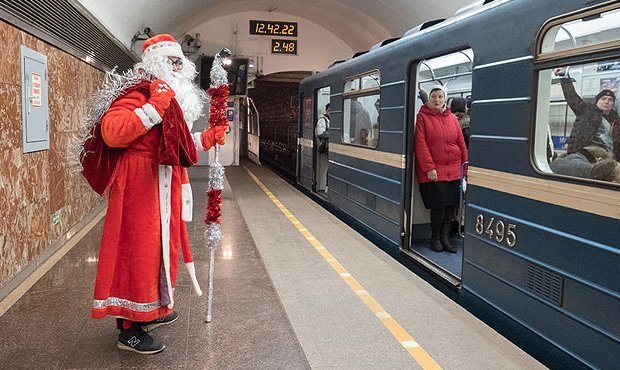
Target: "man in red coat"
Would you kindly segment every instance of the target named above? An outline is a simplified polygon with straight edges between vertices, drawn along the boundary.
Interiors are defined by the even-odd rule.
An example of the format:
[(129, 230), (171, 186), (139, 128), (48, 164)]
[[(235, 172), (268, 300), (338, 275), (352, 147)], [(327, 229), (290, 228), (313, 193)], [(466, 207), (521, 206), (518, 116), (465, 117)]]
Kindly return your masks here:
[[(193, 122), (201, 115), (205, 94), (192, 82), (196, 74), (196, 67), (183, 55), (180, 45), (169, 35), (158, 35), (144, 42), (142, 62), (136, 64), (134, 70), (117, 77), (116, 91), (106, 96), (117, 96), (96, 122), (93, 130), (105, 143), (100, 151), (109, 156), (91, 158), (112, 158), (106, 164), (111, 170), (106, 173), (99, 171), (103, 162), (83, 161), (83, 172), (91, 185), (98, 184), (102, 193), (109, 192), (109, 199), (100, 250), (92, 313), (93, 318), (116, 317), (119, 331), (117, 348), (143, 354), (160, 353), (165, 347), (162, 342), (150, 336), (148, 331), (158, 326), (174, 322), (179, 316), (173, 309), (175, 301), (174, 292), (179, 254), (181, 249), (197, 295), (202, 294), (196, 279), (185, 222), (192, 219), (192, 195), (186, 168), (197, 162), (196, 146), (207, 149), (210, 143), (199, 142), (201, 135), (193, 139), (190, 133)], [(223, 144), (222, 133), (210, 134)]]

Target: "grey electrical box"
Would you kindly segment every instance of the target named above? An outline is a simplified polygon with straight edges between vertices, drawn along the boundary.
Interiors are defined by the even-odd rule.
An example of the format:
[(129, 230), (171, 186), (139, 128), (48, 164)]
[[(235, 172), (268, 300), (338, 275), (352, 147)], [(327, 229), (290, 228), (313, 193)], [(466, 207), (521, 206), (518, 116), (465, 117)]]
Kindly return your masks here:
[(22, 45), (21, 46), (21, 72), (22, 94), (22, 114), (23, 148), (24, 153), (49, 149), (49, 119), (48, 88), (47, 57)]

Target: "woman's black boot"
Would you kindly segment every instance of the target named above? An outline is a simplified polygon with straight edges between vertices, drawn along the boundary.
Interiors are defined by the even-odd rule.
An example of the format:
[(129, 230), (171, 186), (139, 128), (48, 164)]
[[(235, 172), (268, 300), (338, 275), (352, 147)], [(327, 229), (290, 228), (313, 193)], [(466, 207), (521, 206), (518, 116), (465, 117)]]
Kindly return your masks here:
[(442, 244), (440, 240), (441, 228), (441, 218), (437, 216), (436, 211), (432, 209), (431, 214), (431, 231), (432, 233), (430, 243), (430, 249), (436, 252), (442, 252), (443, 248)]
[(451, 223), (448, 219), (448, 221), (444, 221), (442, 225), (441, 232), (440, 242), (442, 246), (444, 251), (452, 253), (456, 253), (457, 251), (456, 247), (453, 246), (450, 242), (449, 238), (450, 238)]
[(430, 244), (430, 249), (436, 252), (442, 252), (444, 249), (440, 240), (441, 239), (431, 239)]

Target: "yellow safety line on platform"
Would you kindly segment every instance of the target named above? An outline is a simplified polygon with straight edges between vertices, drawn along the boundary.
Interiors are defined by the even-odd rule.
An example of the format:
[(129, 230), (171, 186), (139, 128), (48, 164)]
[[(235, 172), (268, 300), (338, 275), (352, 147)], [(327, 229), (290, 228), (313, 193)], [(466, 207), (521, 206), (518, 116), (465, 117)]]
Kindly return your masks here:
[(365, 289), (338, 261), (303, 225), (253, 173), (248, 168), (244, 166), (249, 175), (296, 228), (341, 277), (344, 281), (353, 291), (367, 306), (414, 359), (423, 369), (442, 369), (439, 365), (409, 334)]

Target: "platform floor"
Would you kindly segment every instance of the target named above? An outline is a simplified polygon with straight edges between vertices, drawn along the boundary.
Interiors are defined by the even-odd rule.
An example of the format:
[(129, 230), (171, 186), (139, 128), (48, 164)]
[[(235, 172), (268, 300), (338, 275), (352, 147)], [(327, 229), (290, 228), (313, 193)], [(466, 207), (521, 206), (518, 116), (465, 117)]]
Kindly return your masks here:
[[(184, 270), (180, 270), (176, 293), (180, 321), (157, 329), (152, 333), (164, 341), (166, 349), (160, 354), (145, 357), (116, 349), (116, 331), (113, 319), (94, 320), (89, 318), (98, 247), (103, 221), (99, 222), (85, 237), (0, 317), (0, 368), (59, 369), (108, 368), (269, 369), (400, 369), (433, 368), (458, 369), (537, 369), (543, 366), (287, 183), (265, 168), (244, 160), (241, 167), (227, 167), (222, 219), (223, 241), (216, 253), (212, 323), (205, 323), (206, 296), (194, 296)], [(208, 168), (192, 168), (190, 174), (194, 195), (194, 220), (188, 227), (200, 282), (205, 292), (208, 270), (208, 251), (201, 245)]]

